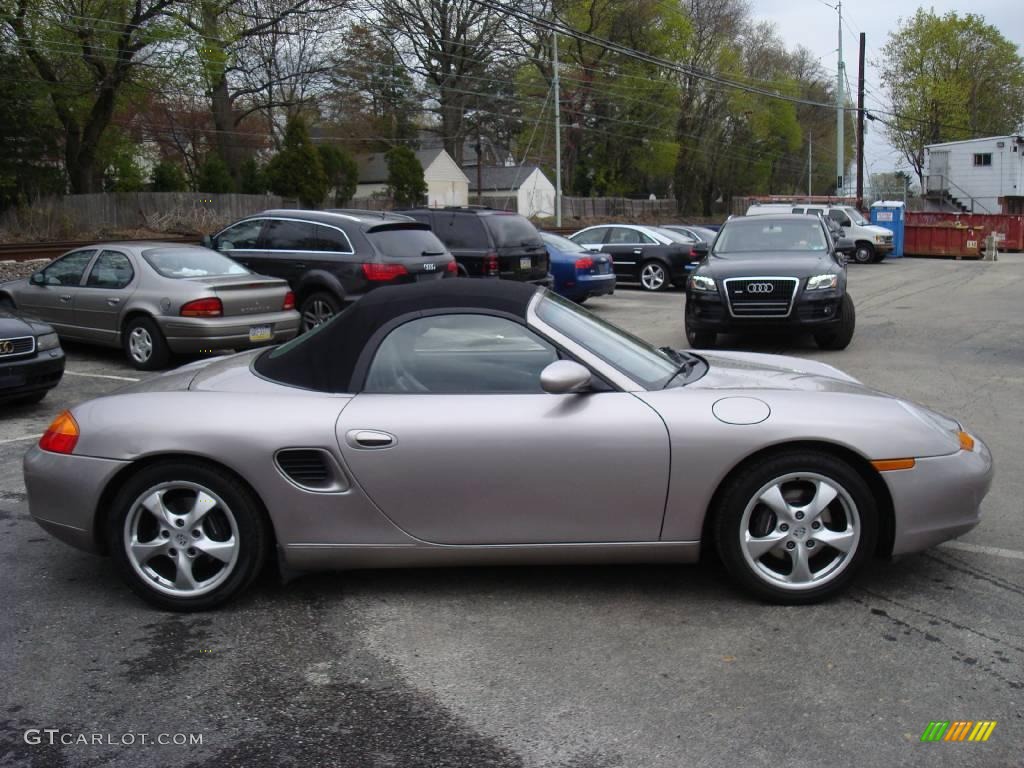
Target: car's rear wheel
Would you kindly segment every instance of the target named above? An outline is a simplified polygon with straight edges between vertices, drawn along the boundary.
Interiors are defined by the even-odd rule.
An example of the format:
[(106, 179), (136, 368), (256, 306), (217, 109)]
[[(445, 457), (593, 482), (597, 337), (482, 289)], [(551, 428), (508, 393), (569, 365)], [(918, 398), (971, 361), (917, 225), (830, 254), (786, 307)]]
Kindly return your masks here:
[(839, 310), (839, 321), (837, 326), (832, 330), (815, 333), (815, 340), (820, 349), (838, 351), (846, 348), (852, 340), (855, 330), (856, 320), (854, 303), (848, 294), (844, 294), (840, 301)]
[(14, 303), (12, 299), (8, 296), (4, 295), (0, 295), (0, 309), (5, 310), (12, 311), (16, 308)]
[(647, 260), (641, 265), (640, 274), (640, 281), (643, 288), (649, 291), (659, 291), (667, 289), (670, 284), (665, 266), (661, 262), (654, 260)]
[(333, 295), (324, 291), (318, 291), (305, 298), (300, 306), (301, 322), (301, 331), (305, 332), (326, 322), (335, 316), (341, 310), (341, 302)]
[(858, 243), (854, 252), (853, 257), (854, 261), (860, 264), (867, 264), (872, 263), (875, 259), (875, 249), (869, 243)]
[(688, 343), (692, 348), (701, 349), (709, 349), (715, 346), (717, 339), (717, 333), (713, 331), (703, 330), (696, 330), (687, 326), (685, 330)]
[(258, 500), (240, 481), (222, 470), (185, 461), (166, 461), (144, 468), (121, 488), (114, 501), (107, 532), (109, 550), (122, 576), (135, 593), (157, 607), (177, 611), (195, 611), (213, 608), (243, 591), (257, 575), (265, 559), (268, 537)]
[(794, 451), (758, 460), (727, 483), (713, 512), (717, 550), (731, 576), (741, 586), (761, 598), (778, 603), (795, 604), (810, 603), (833, 596), (845, 588), (874, 552), (878, 523), (877, 504), (864, 478), (844, 460), (825, 454)]
[(122, 337), (125, 354), (134, 367), (139, 370), (158, 370), (167, 366), (171, 356), (170, 349), (160, 329), (152, 319), (140, 316), (130, 319), (125, 327)]

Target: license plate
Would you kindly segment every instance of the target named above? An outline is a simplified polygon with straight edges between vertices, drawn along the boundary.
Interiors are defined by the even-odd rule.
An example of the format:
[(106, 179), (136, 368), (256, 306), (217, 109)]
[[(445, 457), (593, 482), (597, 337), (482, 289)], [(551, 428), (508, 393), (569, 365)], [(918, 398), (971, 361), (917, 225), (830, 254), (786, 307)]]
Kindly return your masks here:
[(272, 338), (272, 327), (268, 325), (262, 325), (260, 326), (252, 326), (249, 330), (249, 339), (252, 343), (270, 341)]
[(532, 257), (522, 257), (520, 260), (520, 270), (532, 270)]
[(415, 276), (416, 281), (419, 282), (431, 281), (439, 279), (443, 277), (443, 273), (420, 273)]

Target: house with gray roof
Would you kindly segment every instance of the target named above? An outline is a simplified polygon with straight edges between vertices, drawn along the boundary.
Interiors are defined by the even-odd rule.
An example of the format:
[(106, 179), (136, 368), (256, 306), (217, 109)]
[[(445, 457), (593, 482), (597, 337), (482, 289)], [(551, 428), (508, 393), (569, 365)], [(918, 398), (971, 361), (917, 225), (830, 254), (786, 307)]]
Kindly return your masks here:
[[(468, 194), (469, 180), (444, 149), (436, 148), (416, 151), (416, 156), (424, 170), (424, 176), (427, 186), (427, 196), (425, 203), (433, 207), (441, 207), (451, 205), (463, 206), (469, 203)], [(353, 205), (362, 199), (387, 196), (388, 170), (385, 153), (360, 154), (355, 157), (359, 170), (359, 181), (353, 201)]]
[[(507, 166), (483, 166), (480, 170), (480, 186), (479, 193), (483, 204), (502, 209), (513, 210), (526, 217), (548, 217), (554, 215), (555, 205), (555, 187), (537, 165), (509, 165)], [(476, 203), (478, 199), (477, 178), (477, 167), (464, 168), (465, 175), (469, 178), (472, 202)]]

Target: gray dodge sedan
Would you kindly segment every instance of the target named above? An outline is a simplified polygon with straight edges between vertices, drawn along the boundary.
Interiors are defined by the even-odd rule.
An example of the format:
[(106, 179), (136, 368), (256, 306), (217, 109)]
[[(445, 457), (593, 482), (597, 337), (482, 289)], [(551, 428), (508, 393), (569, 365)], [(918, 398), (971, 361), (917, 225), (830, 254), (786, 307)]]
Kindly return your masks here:
[(207, 609), (243, 591), (270, 558), (278, 558), (283, 573), (335, 568), (560, 562), (693, 562), (704, 548), (716, 549), (736, 581), (761, 598), (790, 604), (820, 600), (841, 590), (876, 557), (918, 551), (974, 528), (992, 477), (992, 459), (984, 443), (951, 418), (873, 389), (825, 363), (772, 355), (656, 349), (543, 288), (509, 281), (444, 280), (375, 290), (333, 319), (283, 346), (192, 364), (63, 412), (24, 459), (30, 513), (45, 530), (78, 548), (109, 554), (132, 589), (158, 606), (175, 610)]
[(26, 279), (0, 284), (0, 306), (6, 305), (49, 322), (62, 338), (122, 348), (134, 366), (145, 371), (166, 367), (172, 355), (231, 349), (237, 350), (289, 340), (298, 333), (299, 316), (294, 307), (294, 298), (284, 280), (257, 275), (220, 253), (196, 246), (154, 242), (125, 242), (88, 246), (63, 255)]

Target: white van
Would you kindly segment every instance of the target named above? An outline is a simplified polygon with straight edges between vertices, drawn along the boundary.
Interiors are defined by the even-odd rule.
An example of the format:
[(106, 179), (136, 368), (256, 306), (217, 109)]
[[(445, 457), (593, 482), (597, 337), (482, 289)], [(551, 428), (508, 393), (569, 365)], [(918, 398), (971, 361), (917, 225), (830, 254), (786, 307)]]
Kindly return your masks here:
[(816, 214), (826, 217), (839, 225), (842, 230), (842, 236), (854, 241), (856, 249), (852, 254), (853, 261), (864, 264), (882, 261), (893, 249), (893, 233), (886, 228), (870, 224), (853, 206), (839, 205), (788, 203), (771, 203), (763, 204), (755, 203), (748, 208), (746, 216), (787, 213), (804, 214)]

